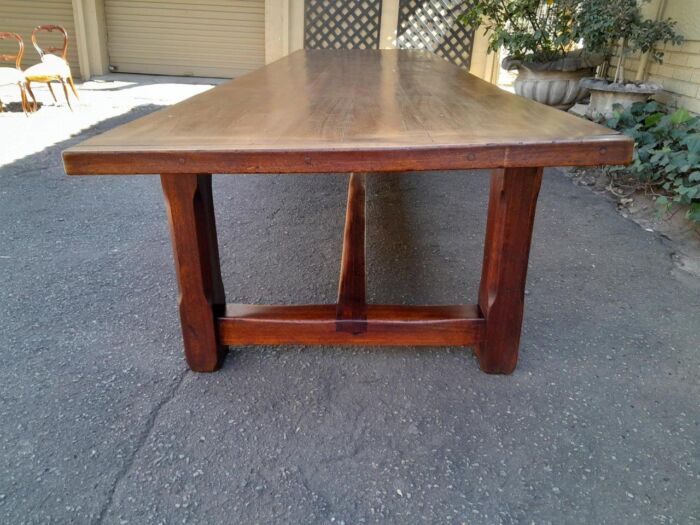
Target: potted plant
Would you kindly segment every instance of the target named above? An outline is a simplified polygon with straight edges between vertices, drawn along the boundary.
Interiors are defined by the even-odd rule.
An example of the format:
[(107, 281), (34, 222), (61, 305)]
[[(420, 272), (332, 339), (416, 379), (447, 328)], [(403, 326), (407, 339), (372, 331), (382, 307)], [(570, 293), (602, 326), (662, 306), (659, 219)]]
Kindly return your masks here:
[(517, 94), (557, 108), (568, 109), (588, 94), (580, 85), (580, 79), (594, 75), (595, 67), (602, 63), (604, 57), (576, 48), (578, 44), (576, 35), (575, 20), (581, 0), (477, 0), (460, 18), (461, 22), (470, 27), (484, 26), (487, 32), (491, 32), (488, 49), (495, 52), (504, 47), (508, 55), (503, 62), (504, 69), (518, 69), (518, 75), (513, 88)]
[[(656, 20), (644, 19), (639, 0), (585, 0), (579, 7), (575, 16), (574, 31), (575, 37), (583, 40), (588, 50), (602, 54), (606, 58), (597, 77), (583, 80), (581, 84), (591, 90), (591, 100), (587, 112), (588, 117), (595, 118), (600, 116), (609, 117), (613, 114), (613, 106), (619, 104), (624, 107), (629, 107), (636, 102), (644, 102), (661, 89), (661, 85), (640, 81), (624, 81), (624, 61), (628, 54), (636, 52), (649, 53), (650, 58), (660, 64), (663, 60), (663, 52), (655, 47), (660, 42), (678, 45), (683, 41), (683, 37), (674, 30), (676, 22), (670, 19)], [(607, 69), (617, 50), (615, 74), (612, 80), (606, 80)]]

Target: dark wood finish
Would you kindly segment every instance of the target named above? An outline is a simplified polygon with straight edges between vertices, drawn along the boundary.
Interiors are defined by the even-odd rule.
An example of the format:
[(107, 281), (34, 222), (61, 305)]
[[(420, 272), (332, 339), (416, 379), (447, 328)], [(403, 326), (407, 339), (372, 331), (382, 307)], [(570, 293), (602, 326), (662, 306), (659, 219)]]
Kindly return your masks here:
[(188, 176), (164, 174), (161, 178), (171, 232), (176, 273), (180, 290), (179, 305), (186, 359), (192, 370), (203, 372), (215, 371), (218, 367), (227, 350), (218, 340), (215, 316), (223, 311), (225, 300), (221, 278), (211, 185), (211, 175), (200, 175), (192, 174)]
[(68, 175), (120, 175), (153, 174), (164, 168), (177, 174), (185, 169), (196, 172), (209, 170), (213, 173), (329, 173), (363, 171), (393, 172), (441, 170), (484, 169), (507, 167), (570, 166), (593, 166), (629, 163), (632, 153), (632, 143), (617, 136), (598, 139), (594, 144), (579, 141), (542, 144), (536, 157), (528, 144), (470, 146), (467, 154), (464, 147), (437, 146), (414, 149), (410, 147), (382, 148), (365, 144), (356, 150), (316, 151), (289, 151), (263, 150), (255, 152), (227, 151), (223, 148), (216, 152), (199, 151), (195, 147), (190, 151), (177, 150), (130, 153), (116, 149), (110, 151), (86, 145), (70, 148), (63, 153), (64, 165)]
[(614, 164), (628, 163), (632, 157), (633, 139), (586, 120), (503, 91), (428, 52), (415, 50), (302, 50), (258, 70), (175, 105), (101, 134), (65, 151), (64, 162), (68, 174), (249, 173), (392, 171)]
[(359, 333), (366, 330), (366, 287), (365, 254), (366, 247), (365, 238), (365, 211), (366, 205), (365, 192), (366, 182), (364, 173), (352, 173), (349, 181), (347, 205), (337, 304), (338, 330)]
[(542, 178), (542, 168), (522, 168), (516, 169), (497, 170), (492, 173), (481, 283), (479, 294), (479, 304), (487, 323), (486, 339), (476, 347), (482, 370), (491, 373), (512, 373), (517, 362), (524, 305), (524, 295), (530, 247), (537, 200)]
[[(486, 324), (476, 305), (434, 306), (367, 305), (366, 331), (354, 333), (350, 330), (338, 330), (335, 305), (308, 305), (274, 306), (228, 304), (225, 316), (217, 318), (221, 344), (232, 345), (262, 344), (267, 345), (289, 344), (415, 346), (468, 346), (483, 340)], [(353, 320), (341, 321), (352, 326)]]
[[(621, 164), (631, 161), (633, 140), (603, 127), (507, 93), (424, 51), (301, 51), (257, 71), (164, 110), (106, 132), (64, 152), (64, 161), (68, 174), (161, 174), (171, 227), (176, 271), (180, 288), (180, 311), (187, 362), (194, 371), (211, 371), (219, 367), (227, 345), (272, 344), (476, 346), (481, 368), (488, 373), (510, 373), (516, 366), (521, 329), (528, 258), (537, 198), (544, 166)], [(280, 306), (226, 305), (221, 280), (210, 176), (196, 173), (287, 173), (291, 172), (351, 172), (337, 304), (328, 305)], [(365, 243), (365, 171), (497, 168), (492, 177), (479, 305), (435, 306), (366, 305)]]

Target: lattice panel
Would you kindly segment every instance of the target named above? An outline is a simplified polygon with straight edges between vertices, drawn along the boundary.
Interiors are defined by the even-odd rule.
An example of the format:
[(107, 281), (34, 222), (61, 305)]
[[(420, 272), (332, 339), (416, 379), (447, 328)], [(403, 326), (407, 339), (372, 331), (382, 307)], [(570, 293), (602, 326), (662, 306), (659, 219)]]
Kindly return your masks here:
[(461, 67), (468, 68), (470, 64), (473, 44), (474, 30), (466, 27), (457, 21), (458, 17), (470, 6), (472, 2), (461, 0), (400, 0), (397, 33), (397, 46), (406, 49), (427, 49)]
[(381, 10), (382, 0), (305, 0), (305, 24), (304, 45), (305, 49), (375, 49), (379, 47), (381, 19)]

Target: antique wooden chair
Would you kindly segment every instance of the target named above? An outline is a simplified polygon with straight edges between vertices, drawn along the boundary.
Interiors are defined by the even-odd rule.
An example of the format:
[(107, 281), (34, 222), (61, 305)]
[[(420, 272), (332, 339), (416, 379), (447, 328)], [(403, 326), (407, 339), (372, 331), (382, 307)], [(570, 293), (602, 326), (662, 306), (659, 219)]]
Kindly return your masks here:
[[(24, 45), (23, 40), (20, 35), (10, 32), (0, 32), (0, 40), (13, 39), (17, 40), (20, 49), (16, 55), (0, 54), (0, 61), (15, 61), (15, 67), (0, 67), (0, 86), (17, 84), (20, 90), (21, 104), (25, 114), (29, 111), (27, 98), (25, 90), (25, 79), (24, 74), (21, 70), (21, 63), (24, 51)], [(0, 112), (3, 111), (2, 101), (0, 99)]]
[[(56, 25), (42, 25), (34, 28), (31, 36), (33, 45), (41, 57), (41, 63), (35, 65), (28, 68), (25, 72), (26, 86), (27, 90), (34, 100), (34, 109), (37, 110), (36, 100), (31, 89), (31, 82), (41, 82), (46, 83), (55, 102), (58, 102), (51, 86), (51, 81), (57, 81), (62, 84), (66, 101), (70, 109), (72, 110), (66, 85), (67, 81), (78, 100), (79, 98), (66, 57), (68, 44), (68, 36), (67, 32), (63, 27)], [(63, 43), (62, 47), (48, 47), (42, 50), (37, 41), (37, 34), (40, 32), (51, 32), (57, 31), (63, 34)], [(60, 56), (52, 53), (60, 52)]]

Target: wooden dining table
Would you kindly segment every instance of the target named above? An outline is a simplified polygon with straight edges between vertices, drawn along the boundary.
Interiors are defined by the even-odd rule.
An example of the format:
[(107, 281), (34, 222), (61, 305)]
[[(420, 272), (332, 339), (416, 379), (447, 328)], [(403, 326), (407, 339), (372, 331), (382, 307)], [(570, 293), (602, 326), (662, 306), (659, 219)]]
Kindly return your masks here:
[[(603, 126), (511, 94), (472, 75), (429, 52), (416, 50), (302, 50), (201, 94), (108, 131), (67, 149), (62, 155), (68, 175), (159, 175), (166, 203), (179, 288), (179, 308), (186, 361), (192, 370), (206, 372), (219, 368), (230, 345), (334, 345), (449, 346), (474, 347), (482, 370), (489, 373), (512, 373), (517, 363), (523, 316), (525, 283), (537, 199), (544, 167), (616, 165), (631, 162), (634, 141)], [(297, 305), (226, 304), (221, 274), (212, 192), (212, 174), (349, 173), (337, 302), (333, 304)], [(365, 249), (365, 184), (367, 177), (381, 177), (383, 173), (446, 170), (463, 170), (463, 177), (483, 177), (474, 169), (492, 169), (483, 262), (477, 304), (443, 305), (385, 305), (366, 302)], [(469, 225), (452, 225), (456, 234)]]

